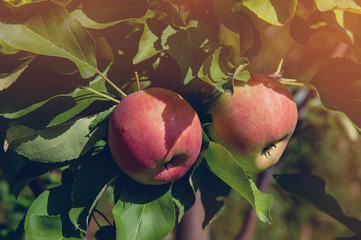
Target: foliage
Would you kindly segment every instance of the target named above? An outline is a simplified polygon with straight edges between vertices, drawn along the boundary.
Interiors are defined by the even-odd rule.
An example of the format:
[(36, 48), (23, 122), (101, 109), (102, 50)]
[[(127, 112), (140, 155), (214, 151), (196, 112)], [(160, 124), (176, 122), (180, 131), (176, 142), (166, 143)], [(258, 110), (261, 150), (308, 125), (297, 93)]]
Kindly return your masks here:
[[(326, 109), (345, 113), (357, 128), (361, 129), (360, 100), (360, 34), (361, 6), (355, 1), (334, 1), (288, 0), (281, 3), (265, 0), (252, 1), (234, 0), (122, 0), (118, 1), (76, 0), (8, 1), (0, 0), (0, 138), (5, 144), (0, 153), (0, 166), (12, 192), (16, 197), (27, 184), (50, 171), (62, 171), (61, 184), (47, 189), (34, 200), (19, 228), (20, 234), (23, 228), (28, 239), (40, 239), (45, 236), (51, 236), (55, 239), (83, 239), (98, 204), (106, 189), (113, 188), (115, 223), (100, 228), (96, 236), (101, 239), (116, 235), (119, 240), (128, 235), (131, 239), (162, 239), (171, 231), (174, 225), (193, 204), (196, 190), (200, 188), (206, 212), (205, 225), (213, 221), (224, 203), (218, 197), (227, 196), (232, 188), (248, 201), (256, 211), (260, 220), (271, 224), (272, 195), (258, 191), (254, 182), (235, 161), (225, 148), (208, 140), (206, 126), (209, 122), (208, 103), (217, 91), (232, 91), (234, 80), (248, 81), (250, 71), (270, 74), (283, 58), (283, 71), (272, 75), (288, 85), (314, 88)], [(115, 104), (128, 94), (136, 91), (138, 79), (142, 88), (160, 86), (176, 91), (191, 103), (198, 113), (204, 126), (203, 146), (197, 166), (180, 180), (163, 186), (148, 186), (136, 183), (123, 174), (114, 164), (107, 146), (107, 120)], [(319, 206), (318, 202), (296, 185), (291, 192)], [(159, 227), (154, 225), (154, 217), (163, 222)], [(323, 210), (337, 209), (337, 204)], [(358, 228), (348, 225), (356, 234)], [(210, 182), (214, 183), (212, 188), (206, 186)], [(322, 188), (310, 190), (322, 192)]]

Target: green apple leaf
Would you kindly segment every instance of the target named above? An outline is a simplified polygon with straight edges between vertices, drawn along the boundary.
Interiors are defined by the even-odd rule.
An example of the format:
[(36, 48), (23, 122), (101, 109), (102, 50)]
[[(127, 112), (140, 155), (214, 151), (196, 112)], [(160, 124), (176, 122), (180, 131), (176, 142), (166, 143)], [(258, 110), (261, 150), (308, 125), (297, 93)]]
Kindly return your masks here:
[[(16, 119), (24, 116), (51, 103), (56, 100), (65, 103), (69, 101), (73, 104), (68, 104), (64, 112), (61, 112), (52, 119), (47, 125), (49, 127), (57, 125), (65, 122), (71, 119), (88, 107), (95, 101), (109, 101), (109, 99), (105, 98), (94, 93), (87, 89), (95, 90), (102, 93), (107, 94), (107, 89), (105, 84), (105, 80), (100, 76), (96, 76), (95, 79), (90, 82), (88, 87), (78, 87), (73, 90), (73, 92), (66, 94), (59, 94), (20, 110), (14, 112), (4, 113), (0, 114), (0, 115), (8, 119)], [(109, 68), (108, 69), (102, 74), (106, 74)]]
[(336, 240), (357, 240), (361, 239), (361, 233), (359, 233), (351, 237), (346, 237), (336, 238)]
[(71, 17), (64, 7), (51, 1), (34, 2), (16, 7), (1, 0), (0, 5), (0, 39), (10, 46), (18, 49), (43, 55), (60, 57), (68, 59), (75, 63), (79, 70), (83, 78), (88, 78), (93, 76), (97, 71), (95, 52), (95, 44), (93, 39), (82, 25), (78, 21)]
[(226, 28), (220, 28), (220, 34), (221, 42), (227, 45), (233, 46), (235, 51), (240, 51), (235, 53), (236, 56), (239, 57), (253, 46), (255, 42), (255, 34), (258, 33), (255, 29), (248, 17), (246, 17), (243, 13), (233, 10), (229, 0), (212, 0), (214, 11), (218, 19)]
[(116, 228), (113, 226), (102, 226), (95, 234), (95, 238), (98, 240), (105, 240), (116, 239)]
[(317, 8), (321, 11), (337, 10), (341, 10), (353, 12), (360, 14), (361, 14), (361, 6), (359, 2), (354, 0), (316, 0)]
[(294, 14), (295, 13), (298, 1), (296, 0), (273, 1), (269, 0), (254, 0), (252, 1), (242, 1), (243, 5), (256, 14), (258, 17), (267, 22), (274, 25), (281, 26), (285, 24), (289, 19), (291, 19)]
[(191, 183), (192, 180), (189, 173), (188, 173), (180, 179), (174, 182), (173, 183), (171, 189), (172, 198), (178, 209), (178, 222), (180, 222), (185, 212), (191, 208), (194, 205), (195, 201), (195, 192)]
[(109, 185), (121, 171), (112, 158), (109, 151), (103, 151), (85, 162), (81, 168), (80, 168), (75, 176), (71, 192), (71, 196), (72, 208), (69, 214), (70, 218), (75, 226), (86, 233), (90, 213), (92, 212), (96, 204)]
[(203, 206), (205, 210), (205, 217), (202, 226), (205, 227), (209, 224), (213, 222), (219, 216), (220, 212), (224, 206), (223, 198), (227, 197), (230, 194), (231, 190), (230, 186), (223, 181), (202, 164), (195, 170), (193, 176), (195, 184), (199, 189), (201, 193), (201, 199)]
[(117, 239), (127, 239), (138, 240), (142, 239), (153, 240), (164, 239), (169, 233), (172, 230), (175, 223), (175, 210), (170, 193), (169, 192), (161, 197), (145, 204), (139, 204), (125, 203), (119, 200), (113, 208), (113, 213), (117, 230)]
[(17, 153), (35, 161), (42, 162), (62, 162), (75, 159), (87, 152), (94, 144), (99, 139), (104, 136), (105, 131), (102, 127), (92, 132), (89, 131), (89, 126), (96, 116), (91, 117), (83, 118), (56, 126), (43, 129), (36, 129), (21, 125), (12, 125), (7, 131), (7, 137), (4, 146), (5, 151), (9, 147)]
[(272, 221), (270, 214), (270, 210), (272, 205), (272, 195), (266, 194), (259, 191), (253, 181), (247, 175), (243, 169), (239, 166), (234, 158), (224, 147), (219, 144), (213, 142), (209, 142), (209, 147), (205, 156), (206, 162), (209, 168), (215, 175), (221, 179), (236, 191), (248, 201), (255, 210), (257, 214), (259, 219), (264, 222), (271, 223)]
[(70, 15), (77, 19), (83, 26), (87, 28), (98, 29), (103, 29), (125, 21), (141, 18), (147, 11), (148, 5), (145, 0), (132, 0), (134, 1), (122, 0), (118, 1), (110, 0), (101, 1), (95, 0), (89, 0), (81, 6), (81, 9), (77, 9), (72, 11)]
[(146, 20), (141, 38), (140, 38), (138, 51), (134, 58), (133, 59), (133, 64), (137, 64), (152, 57), (157, 54), (163, 50), (161, 45), (160, 44), (160, 36), (162, 31), (160, 22), (152, 18), (150, 18)]
[(71, 206), (70, 199), (70, 189), (62, 184), (61, 186), (47, 190), (34, 200), (27, 213), (25, 220), (25, 232), (27, 239), (31, 239), (35, 240), (42, 239), (49, 239), (50, 235), (46, 235), (51, 233), (58, 237), (53, 239), (76, 239), (80, 238), (80, 232), (76, 231), (69, 218), (68, 213)]
[(116, 106), (115, 104), (114, 106), (113, 106), (106, 110), (98, 113), (96, 116), (96, 117), (91, 123), (89, 127), (89, 130), (92, 131), (96, 129), (96, 127), (97, 127), (106, 120), (107, 120), (109, 116), (110, 116)]
[(21, 64), (20, 66), (10, 73), (0, 73), (0, 91), (2, 91), (6, 89), (14, 83), (18, 78), (25, 70), (33, 60), (34, 58), (35, 57), (31, 57)]
[(323, 105), (326, 109), (345, 113), (360, 131), (361, 127), (361, 116), (358, 111), (361, 107), (361, 65), (345, 58), (336, 58), (334, 59), (330, 59), (323, 64), (313, 78), (311, 84), (315, 87)]
[(59, 239), (70, 240), (81, 239), (80, 234), (79, 237), (64, 237), (63, 234), (63, 227), (62, 220), (60, 215), (54, 216), (32, 215), (34, 216), (32, 216), (28, 218), (27, 232), (27, 239), (30, 240), (40, 240), (44, 239), (49, 240), (61, 240)]
[(145, 204), (153, 201), (159, 198), (165, 194), (170, 190), (171, 183), (159, 185), (146, 185), (135, 181), (125, 174), (121, 174), (115, 182), (114, 187), (114, 198), (116, 203), (119, 200), (126, 203)]
[(163, 32), (161, 38), (161, 44), (164, 50), (177, 60), (177, 62), (180, 67), (182, 74), (182, 78), (185, 84), (187, 84), (195, 77), (195, 73), (191, 66), (193, 65), (191, 61), (194, 61), (194, 54), (191, 43), (188, 36), (187, 32), (184, 30), (178, 30), (174, 29), (171, 25), (168, 25)]
[(216, 49), (214, 46), (217, 43), (213, 42), (214, 34), (206, 24), (203, 24), (197, 21), (190, 21), (188, 25), (178, 30), (169, 25), (165, 28), (162, 34), (161, 39), (161, 44), (164, 50), (174, 58), (177, 62), (180, 67), (182, 73), (182, 77), (184, 84), (188, 84), (191, 80), (195, 78), (200, 66), (199, 63), (203, 62), (205, 58), (208, 54)]
[(283, 174), (279, 175), (275, 175), (274, 177), (280, 186), (286, 191), (300, 198), (309, 202), (322, 211), (331, 216), (343, 224), (351, 230), (356, 233), (361, 233), (361, 222), (359, 219), (347, 216), (343, 212), (340, 206), (335, 198), (325, 192), (325, 181), (321, 178), (317, 176), (309, 174)]
[(220, 91), (224, 92), (224, 85), (232, 81), (232, 77), (228, 73), (227, 60), (228, 62), (228, 52), (224, 47), (220, 47), (215, 50), (213, 54), (207, 57), (199, 70), (198, 75), (199, 78), (209, 84), (215, 87)]

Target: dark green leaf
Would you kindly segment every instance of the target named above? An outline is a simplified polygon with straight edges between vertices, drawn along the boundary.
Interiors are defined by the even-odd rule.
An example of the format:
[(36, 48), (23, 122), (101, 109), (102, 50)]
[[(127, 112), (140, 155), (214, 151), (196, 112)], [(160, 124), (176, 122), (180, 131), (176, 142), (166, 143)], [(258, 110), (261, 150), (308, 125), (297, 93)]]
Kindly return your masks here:
[(216, 176), (220, 178), (231, 187), (244, 197), (251, 205), (255, 210), (257, 214), (259, 219), (264, 222), (270, 223), (272, 222), (270, 214), (270, 210), (272, 205), (272, 196), (268, 194), (263, 193), (258, 190), (253, 181), (249, 178), (247, 176), (243, 169), (238, 165), (236, 161), (233, 157), (224, 147), (219, 144), (212, 142), (211, 141), (209, 147), (205, 156), (206, 161), (209, 168)]
[(34, 57), (28, 59), (20, 65), (20, 66), (10, 73), (0, 73), (0, 91), (2, 91), (7, 88), (16, 81), (21, 74), (22, 74), (32, 61), (33, 61)]
[(46, 163), (49, 162), (62, 162), (75, 159), (90, 150), (94, 143), (104, 136), (105, 132), (105, 129), (99, 128), (93, 132), (89, 132), (89, 126), (96, 116), (84, 118), (53, 127), (51, 127), (44, 129), (35, 129), (20, 125), (12, 125), (7, 131), (7, 137), (4, 146), (5, 151), (9, 147), (18, 153), (32, 160)]
[(213, 222), (218, 216), (220, 212), (224, 205), (224, 201), (221, 199), (228, 196), (231, 190), (231, 188), (224, 182), (203, 165), (200, 165), (196, 170), (193, 176), (195, 179), (196, 185), (198, 186), (201, 193), (201, 198), (203, 206), (205, 210), (205, 218), (203, 222), (203, 227)]
[[(105, 80), (101, 76), (97, 76), (96, 78), (89, 83), (89, 87), (78, 87), (74, 89), (74, 91), (68, 94), (60, 94), (49, 98), (41, 102), (36, 103), (30, 106), (15, 112), (7, 113), (0, 114), (0, 116), (10, 119), (14, 119), (22, 117), (36, 110), (45, 106), (54, 100), (58, 100), (63, 102), (63, 104), (67, 105), (66, 110), (63, 112), (60, 111), (58, 115), (57, 115), (48, 123), (48, 127), (54, 126), (65, 122), (71, 119), (88, 107), (96, 101), (109, 101), (109, 99), (105, 98), (94, 93), (89, 89), (95, 90), (104, 94), (107, 94), (107, 89), (105, 85)], [(103, 74), (106, 74), (109, 68), (107, 68)], [(68, 104), (67, 100), (74, 104)]]
[(51, 1), (34, 2), (16, 7), (2, 1), (0, 4), (0, 39), (6, 43), (11, 47), (43, 55), (60, 57), (68, 59), (75, 63), (84, 79), (93, 76), (96, 72), (95, 46), (94, 41), (90, 35), (80, 23), (70, 16), (64, 7)]
[[(64, 186), (58, 186), (60, 187), (53, 188), (48, 191), (43, 192), (33, 203), (29, 209), (25, 221), (25, 232), (28, 239), (32, 239), (37, 240), (43, 237), (48, 237), (52, 235), (47, 235), (49, 231), (53, 231), (54, 236), (62, 235), (60, 237), (54, 239), (62, 239), (62, 237), (66, 239), (76, 239), (80, 238), (80, 233), (75, 228), (70, 221), (68, 214), (71, 206), (70, 199), (70, 189)], [(48, 238), (42, 238), (47, 240)]]
[(109, 240), (116, 239), (116, 228), (112, 226), (103, 226), (105, 227), (101, 227), (95, 234), (95, 238), (98, 240)]
[(115, 184), (114, 189), (115, 203), (119, 200), (126, 203), (146, 204), (159, 198), (168, 192), (171, 186), (171, 183), (167, 184), (159, 185), (147, 185), (139, 183), (135, 181), (123, 173), (117, 180)]
[(317, 176), (309, 174), (283, 174), (281, 175), (275, 175), (274, 177), (277, 181), (280, 186), (286, 191), (300, 198), (309, 202), (324, 212), (333, 217), (337, 220), (356, 233), (361, 233), (361, 221), (355, 218), (344, 215), (343, 211), (337, 201), (330, 195), (325, 192), (325, 181), (321, 178)]
[(191, 179), (188, 173), (186, 175), (172, 184), (171, 192), (172, 196), (174, 202), (178, 208), (178, 222), (180, 222), (185, 212), (191, 208), (194, 205), (195, 201), (195, 192), (190, 182), (192, 180)]
[(357, 240), (361, 239), (361, 233), (357, 234), (351, 237), (338, 238), (335, 240)]
[(137, 64), (152, 57), (162, 51), (162, 47), (160, 44), (160, 37), (162, 30), (162, 24), (158, 21), (152, 18), (150, 18), (145, 21), (143, 32), (141, 37), (139, 43), (138, 51), (136, 55), (133, 59), (133, 64)]
[(345, 58), (336, 58), (334, 59), (330, 59), (321, 66), (311, 82), (315, 87), (319, 95), (323, 105), (328, 109), (342, 112), (346, 114), (359, 129), (361, 129), (361, 112), (358, 110), (361, 109), (361, 65)]
[(115, 177), (120, 173), (120, 169), (115, 163), (110, 155), (109, 151), (103, 151), (102, 153), (98, 154), (90, 159), (85, 161), (84, 165), (79, 170), (75, 176), (74, 182), (72, 186), (71, 196), (72, 206), (73, 208), (70, 212), (70, 217), (74, 225), (86, 232), (89, 215), (93, 210), (100, 197)]
[(171, 195), (168, 193), (157, 199), (145, 204), (137, 204), (125, 203), (121, 201), (117, 202), (113, 210), (113, 213), (117, 230), (117, 239), (130, 239), (134, 240), (141, 239), (153, 240), (164, 239), (169, 233), (172, 230), (175, 223), (175, 211)]
[(101, 1), (95, 0), (87, 0), (85, 4), (82, 5), (81, 9), (77, 9), (71, 12), (71, 15), (79, 21), (85, 28), (101, 29), (109, 27), (121, 22), (130, 20), (140, 18), (146, 13), (148, 6), (147, 2), (144, 0), (134, 0), (130, 1), (126, 0), (121, 0), (117, 1), (111, 0), (105, 0)]

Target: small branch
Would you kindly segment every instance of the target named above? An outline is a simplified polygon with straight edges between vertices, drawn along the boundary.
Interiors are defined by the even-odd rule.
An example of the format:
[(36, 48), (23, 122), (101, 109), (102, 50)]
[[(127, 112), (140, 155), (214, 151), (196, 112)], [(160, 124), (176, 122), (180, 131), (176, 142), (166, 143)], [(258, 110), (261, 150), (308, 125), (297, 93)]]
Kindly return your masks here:
[(100, 70), (96, 69), (98, 75), (100, 76), (110, 84), (122, 97), (123, 98), (127, 96), (127, 94), (126, 94), (120, 89), (109, 79), (103, 74)]
[(94, 89), (87, 87), (81, 87), (85, 89), (86, 89), (86, 90), (96, 94), (97, 95), (98, 95), (112, 101), (116, 103), (119, 103), (120, 101), (112, 97), (102, 93)]
[(140, 83), (139, 76), (137, 72), (138, 71), (135, 71), (135, 75), (137, 84), (137, 90), (140, 91), (141, 90), (140, 87)]

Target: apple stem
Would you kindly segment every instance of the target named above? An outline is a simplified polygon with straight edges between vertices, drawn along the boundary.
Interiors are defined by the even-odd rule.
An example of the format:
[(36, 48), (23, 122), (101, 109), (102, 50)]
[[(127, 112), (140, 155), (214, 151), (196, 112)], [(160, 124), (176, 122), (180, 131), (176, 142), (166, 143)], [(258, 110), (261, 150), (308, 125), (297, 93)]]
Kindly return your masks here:
[(135, 75), (137, 84), (137, 88), (139, 92), (141, 90), (140, 87), (140, 83), (139, 76), (137, 72), (138, 71), (135, 71)]
[(296, 81), (298, 80), (292, 79), (280, 78), (280, 82), (285, 85), (294, 86), (307, 87), (313, 89), (312, 85), (308, 83), (302, 82), (304, 83), (298, 82)]
[(123, 98), (127, 96), (127, 94), (126, 94), (120, 89), (108, 78), (98, 69), (96, 69), (98, 75), (100, 76), (114, 88), (121, 96)]
[(116, 103), (119, 103), (120, 101), (112, 97), (102, 93), (94, 89), (87, 87), (82, 87), (82, 88), (87, 90), (88, 91), (92, 92), (102, 97), (112, 101)]

